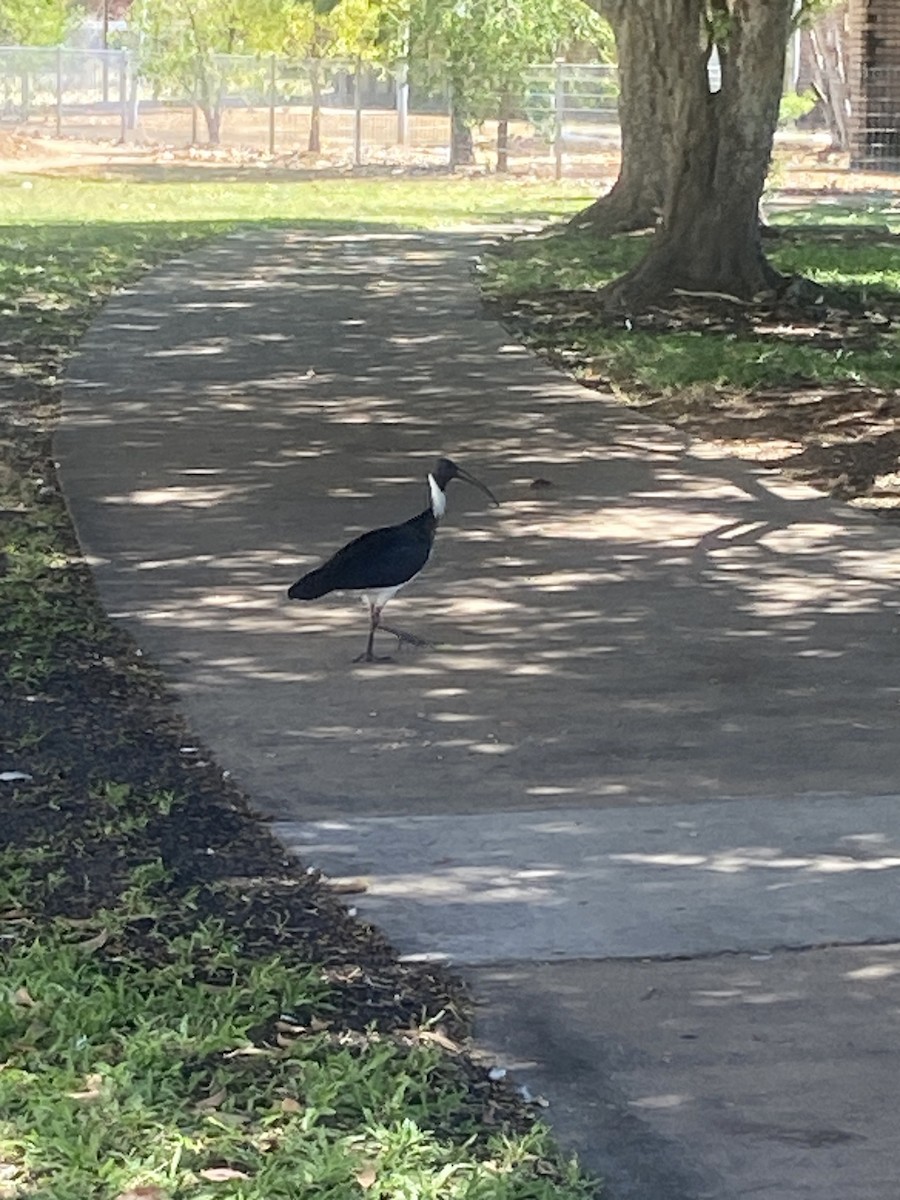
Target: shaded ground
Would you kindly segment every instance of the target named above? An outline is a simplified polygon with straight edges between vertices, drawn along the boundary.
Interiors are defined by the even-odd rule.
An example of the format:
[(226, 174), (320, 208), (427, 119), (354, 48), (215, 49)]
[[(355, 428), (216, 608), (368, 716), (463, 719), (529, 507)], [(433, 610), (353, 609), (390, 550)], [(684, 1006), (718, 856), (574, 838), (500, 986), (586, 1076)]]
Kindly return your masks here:
[[(893, 520), (900, 520), (900, 390), (859, 383), (830, 383), (801, 379), (776, 387), (745, 389), (707, 384), (653, 390), (629, 381), (619, 392), (621, 399), (652, 417), (675, 426), (740, 458), (778, 468), (784, 475)], [(900, 326), (900, 295), (875, 289), (861, 302), (858, 296), (824, 288), (817, 294), (787, 297), (777, 304), (749, 307), (722, 297), (677, 297), (672, 304), (629, 317), (628, 329), (653, 333), (713, 333), (739, 340), (765, 339), (766, 346), (780, 344), (842, 356), (848, 352), (878, 350)], [(622, 317), (604, 311), (602, 298), (583, 290), (530, 293), (524, 303), (491, 307), (520, 337), (541, 349), (563, 369), (575, 371), (580, 381), (604, 391), (617, 384), (603, 372), (603, 365), (577, 349), (579, 336), (592, 328), (621, 329)], [(833, 231), (798, 229), (781, 234), (786, 241), (807, 238), (876, 247), (892, 236), (885, 228), (837, 228)]]

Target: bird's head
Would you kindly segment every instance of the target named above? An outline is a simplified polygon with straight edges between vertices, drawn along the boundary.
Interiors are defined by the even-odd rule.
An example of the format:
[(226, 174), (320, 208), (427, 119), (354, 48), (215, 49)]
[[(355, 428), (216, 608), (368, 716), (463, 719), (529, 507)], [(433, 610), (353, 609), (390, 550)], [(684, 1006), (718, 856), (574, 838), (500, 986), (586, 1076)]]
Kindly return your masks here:
[(431, 495), (431, 507), (436, 518), (440, 519), (444, 514), (446, 507), (446, 487), (452, 479), (458, 478), (474, 486), (486, 495), (495, 506), (499, 507), (499, 502), (489, 488), (448, 458), (443, 457), (438, 459), (433, 472), (429, 474), (428, 479)]

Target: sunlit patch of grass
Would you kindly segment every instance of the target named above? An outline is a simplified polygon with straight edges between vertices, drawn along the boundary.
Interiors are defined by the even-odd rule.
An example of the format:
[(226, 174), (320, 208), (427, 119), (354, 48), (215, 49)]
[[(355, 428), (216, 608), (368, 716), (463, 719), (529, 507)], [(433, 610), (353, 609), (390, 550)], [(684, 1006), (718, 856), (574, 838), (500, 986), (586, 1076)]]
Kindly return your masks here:
[(845, 226), (849, 228), (885, 227), (894, 232), (900, 231), (900, 207), (894, 194), (885, 192), (877, 199), (871, 200), (864, 197), (853, 201), (831, 200), (824, 196), (812, 204), (799, 206), (774, 204), (768, 214), (768, 222), (776, 227), (795, 226), (819, 229), (824, 225)]
[[(109, 941), (58, 921), (30, 939), (15, 937), (7, 954), (0, 1000), (0, 1029), (5, 1059), (0, 1076), (0, 1158), (6, 1195), (73, 1200), (111, 1200), (134, 1188), (157, 1200), (207, 1198), (223, 1193), (246, 1200), (274, 1200), (305, 1195), (328, 1198), (414, 1196), (426, 1200), (583, 1200), (591, 1193), (573, 1166), (552, 1180), (539, 1169), (550, 1153), (545, 1132), (486, 1134), (465, 1097), (465, 1085), (438, 1049), (409, 1036), (345, 1035), (328, 1024), (328, 988), (319, 969), (299, 970), (276, 960), (250, 961), (216, 923), (167, 942), (165, 959), (150, 964), (128, 954), (128, 924), (102, 912), (97, 921), (119, 932)], [(146, 894), (143, 909), (152, 912), (153, 896)]]
[(900, 291), (900, 239), (886, 236), (876, 241), (851, 241), (817, 240), (812, 229), (809, 237), (794, 238), (776, 246), (771, 255), (773, 263), (786, 274), (802, 274), (825, 285), (884, 293)]
[(528, 180), (442, 176), (427, 178), (369, 178), (223, 181), (219, 180), (166, 181), (122, 178), (94, 179), (0, 175), (4, 221), (14, 225), (99, 223), (103, 226), (176, 222), (189, 225), (217, 223), (350, 224), (370, 223), (417, 228), (444, 228), (467, 223), (484, 224), (500, 220), (547, 221), (585, 206), (593, 198), (581, 183), (571, 182), (557, 184)]

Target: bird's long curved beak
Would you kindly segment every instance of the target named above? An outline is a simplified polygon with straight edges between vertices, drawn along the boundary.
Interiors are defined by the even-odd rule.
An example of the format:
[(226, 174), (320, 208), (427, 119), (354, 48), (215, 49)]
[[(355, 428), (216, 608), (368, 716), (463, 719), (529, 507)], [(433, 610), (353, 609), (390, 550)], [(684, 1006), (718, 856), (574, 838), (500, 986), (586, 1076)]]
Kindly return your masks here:
[(489, 498), (497, 508), (501, 505), (489, 488), (473, 476), (461, 468), (457, 468), (457, 477), (462, 480), (474, 486)]

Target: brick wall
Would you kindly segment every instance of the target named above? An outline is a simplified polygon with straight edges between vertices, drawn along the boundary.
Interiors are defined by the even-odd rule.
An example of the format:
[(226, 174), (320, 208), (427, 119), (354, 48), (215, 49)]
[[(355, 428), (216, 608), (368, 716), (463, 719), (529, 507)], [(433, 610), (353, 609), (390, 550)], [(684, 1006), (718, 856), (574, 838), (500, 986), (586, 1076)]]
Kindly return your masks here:
[(853, 165), (859, 168), (900, 171), (900, 0), (849, 0), (849, 47), (851, 63), (851, 156)]

